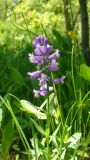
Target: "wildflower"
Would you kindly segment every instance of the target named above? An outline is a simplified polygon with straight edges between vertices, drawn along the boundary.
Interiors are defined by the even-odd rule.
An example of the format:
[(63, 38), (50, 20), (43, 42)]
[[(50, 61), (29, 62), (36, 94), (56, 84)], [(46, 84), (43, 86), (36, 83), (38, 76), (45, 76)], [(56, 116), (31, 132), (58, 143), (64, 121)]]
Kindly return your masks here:
[(53, 91), (53, 87), (49, 87), (48, 89), (47, 84), (45, 84), (45, 85), (40, 87), (40, 94), (41, 96), (45, 96), (48, 92), (48, 91), (52, 92)]
[(44, 60), (42, 56), (36, 56), (35, 60), (35, 64), (39, 65), (43, 64)]
[(50, 79), (50, 77), (45, 74), (42, 73), (40, 78), (38, 78), (40, 86), (43, 86), (47, 84), (47, 83)]
[(60, 83), (63, 84), (64, 82), (65, 76), (60, 77), (62, 78), (57, 78), (52, 80), (52, 79), (49, 75), (48, 77), (48, 72), (56, 71), (59, 70), (59, 66), (57, 61), (57, 57), (58, 59), (60, 55), (59, 50), (57, 50), (53, 52), (53, 47), (49, 44), (48, 43), (48, 39), (46, 37), (42, 36), (38, 36), (38, 38), (37, 36), (33, 42), (33, 46), (35, 47), (34, 52), (35, 53), (29, 54), (29, 58), (30, 62), (37, 65), (37, 69), (40, 69), (34, 72), (28, 72), (28, 75), (32, 78), (36, 78), (38, 80), (40, 88), (39, 90), (35, 90), (34, 88), (33, 92), (35, 96), (36, 97), (45, 96), (49, 92), (53, 92), (53, 87), (48, 85), (50, 85), (50, 83), (54, 83), (56, 84)]
[(59, 69), (58, 64), (54, 58), (51, 62), (52, 63), (47, 66), (48, 71), (57, 71)]
[(49, 89), (47, 84), (45, 84), (45, 85), (40, 87), (40, 90), (48, 90), (48, 88), (51, 93), (53, 91), (53, 87), (49, 87)]
[(28, 72), (28, 75), (32, 78), (39, 78), (42, 72), (43, 71), (36, 71), (34, 72), (30, 73), (32, 72)]
[(33, 54), (29, 54), (29, 59), (31, 63), (35, 63), (35, 56)]
[(48, 59), (51, 60), (58, 58), (60, 55), (59, 50), (57, 50), (57, 51), (49, 56)]
[(60, 77), (62, 78), (57, 78), (52, 80), (52, 82), (56, 84), (60, 83), (63, 84), (64, 82), (65, 76)]
[(47, 54), (52, 51), (52, 46), (48, 45), (46, 46), (38, 46), (38, 47), (34, 49), (34, 53), (37, 55), (43, 55)]
[(64, 79), (67, 77), (63, 76), (61, 78), (61, 84), (65, 83), (64, 82)]
[(33, 44), (35, 48), (40, 46), (44, 46), (42, 45), (47, 46), (48, 42), (48, 39), (46, 37), (42, 36), (38, 36), (38, 38), (37, 36), (33, 42)]
[(40, 96), (45, 96), (47, 94), (47, 90), (46, 89), (44, 90), (40, 90)]
[(30, 62), (34, 64), (41, 65), (43, 62), (43, 57), (41, 56), (36, 56), (33, 54), (29, 54), (29, 58)]
[(40, 97), (40, 91), (39, 90), (35, 90), (34, 88), (33, 92), (35, 97), (38, 97), (36, 98)]

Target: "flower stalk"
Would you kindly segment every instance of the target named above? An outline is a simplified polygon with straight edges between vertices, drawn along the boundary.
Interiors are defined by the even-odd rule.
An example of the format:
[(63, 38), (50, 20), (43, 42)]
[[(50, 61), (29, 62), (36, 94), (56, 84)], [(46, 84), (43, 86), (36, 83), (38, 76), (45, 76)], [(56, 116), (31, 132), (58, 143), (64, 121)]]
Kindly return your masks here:
[[(59, 70), (59, 65), (57, 61), (57, 60), (60, 56), (59, 50), (54, 51), (53, 46), (52, 47), (49, 43), (48, 45), (48, 39), (46, 37), (42, 36), (38, 36), (38, 38), (37, 36), (33, 42), (34, 50), (34, 52), (33, 53), (29, 53), (29, 58), (30, 62), (36, 65), (37, 65), (37, 70), (33, 72), (28, 72), (28, 76), (29, 74), (30, 78), (34, 78), (38, 80), (40, 88), (39, 90), (33, 89), (33, 92), (35, 96), (35, 97), (39, 98), (38, 97), (47, 95), (47, 117), (46, 132), (46, 136), (47, 142), (46, 140), (47, 150), (47, 159), (49, 160), (50, 158), (49, 138), (50, 134), (50, 107), (49, 96), (51, 92), (55, 92), (56, 96), (56, 100), (57, 106), (60, 112), (60, 118), (63, 125), (63, 118), (64, 120), (62, 108), (60, 106), (58, 101), (57, 94), (55, 86), (55, 84), (59, 84), (59, 83), (63, 84), (64, 82), (65, 76), (62, 76), (54, 79), (53, 76), (49, 77), (50, 73), (53, 75), (52, 72), (55, 72)], [(39, 67), (39, 71), (38, 69)]]

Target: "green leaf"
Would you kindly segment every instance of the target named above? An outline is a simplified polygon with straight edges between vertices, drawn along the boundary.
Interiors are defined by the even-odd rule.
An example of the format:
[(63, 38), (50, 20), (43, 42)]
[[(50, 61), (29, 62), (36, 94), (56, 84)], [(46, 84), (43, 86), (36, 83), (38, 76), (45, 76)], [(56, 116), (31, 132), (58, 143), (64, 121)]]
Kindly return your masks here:
[(29, 102), (25, 100), (22, 100), (20, 101), (23, 111), (30, 113), (38, 117), (38, 119), (46, 119), (46, 114), (41, 112), (40, 109)]
[(65, 159), (66, 149), (65, 147), (61, 155), (61, 158), (62, 160)]
[(3, 160), (6, 160), (9, 153), (10, 148), (13, 141), (14, 135), (14, 131), (13, 122), (14, 121), (10, 120), (2, 131), (2, 154)]
[(60, 128), (61, 124), (61, 122), (50, 137), (50, 143), (52, 141), (56, 141), (56, 136)]
[(43, 135), (45, 135), (45, 133), (43, 129), (36, 121), (31, 118), (30, 118), (37, 130)]
[(82, 64), (80, 67), (81, 71), (81, 76), (85, 79), (89, 81), (90, 81), (90, 66), (89, 68), (86, 64)]
[(46, 128), (45, 131), (45, 136), (48, 137), (50, 133), (50, 128)]
[(12, 78), (16, 84), (20, 85), (24, 85), (24, 81), (22, 75), (20, 73), (16, 68), (12, 67), (10, 69)]
[(0, 127), (1, 127), (2, 115), (2, 108), (0, 108)]
[(77, 144), (77, 143), (80, 139), (81, 137), (81, 133), (78, 132), (74, 134), (67, 140), (66, 144), (67, 143), (69, 143), (68, 148), (75, 148)]
[(59, 43), (61, 43), (62, 40), (62, 36), (61, 35), (57, 30), (53, 29), (52, 31), (54, 36), (55, 36)]

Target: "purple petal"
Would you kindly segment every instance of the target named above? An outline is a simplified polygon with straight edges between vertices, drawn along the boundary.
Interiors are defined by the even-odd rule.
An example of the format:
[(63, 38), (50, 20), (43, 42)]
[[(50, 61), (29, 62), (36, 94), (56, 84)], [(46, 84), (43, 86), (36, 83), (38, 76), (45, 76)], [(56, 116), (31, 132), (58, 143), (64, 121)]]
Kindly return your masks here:
[(38, 78), (40, 86), (45, 86), (50, 79), (50, 77), (45, 74), (42, 73), (40, 78)]
[(37, 65), (41, 65), (43, 62), (43, 57), (41, 56), (36, 56), (35, 62)]
[(38, 48), (34, 49), (34, 53), (38, 56), (41, 56), (42, 54), (41, 49), (40, 51), (40, 47), (36, 47)]
[(39, 78), (41, 75), (42, 71), (36, 71), (34, 72), (30, 73), (32, 72), (28, 72), (28, 75), (32, 78)]
[(41, 90), (40, 92), (40, 96), (45, 96), (47, 94), (47, 90)]
[(53, 87), (49, 87), (49, 91), (52, 92), (53, 91)]
[(44, 46), (42, 45), (47, 46), (48, 42), (48, 39), (46, 37), (42, 36), (38, 36), (38, 38), (37, 36), (33, 42), (34, 47), (36, 48), (40, 46)]
[(41, 56), (34, 56), (34, 54), (29, 54), (29, 58), (30, 62), (35, 64), (40, 65), (43, 63), (43, 57)]
[(51, 63), (51, 65), (50, 63), (47, 67), (48, 71), (57, 71), (59, 69), (58, 64), (54, 58)]
[(56, 84), (60, 83), (63, 84), (64, 82), (65, 76), (60, 77), (62, 78), (57, 78), (52, 80), (52, 82)]
[(44, 37), (44, 46), (47, 46), (48, 42), (48, 38)]
[(38, 97), (36, 98), (40, 97), (40, 91), (39, 90), (35, 90), (34, 88), (33, 92), (35, 97)]
[(64, 79), (67, 77), (63, 76), (61, 78), (61, 84), (65, 83), (64, 82)]
[(47, 53), (50, 53), (52, 51), (53, 47), (49, 45), (47, 45)]
[(31, 63), (35, 63), (35, 56), (33, 54), (29, 54), (29, 59)]
[(50, 60), (52, 60), (58, 58), (60, 55), (59, 50), (58, 50), (47, 58)]
[(36, 47), (40, 46), (41, 42), (41, 40), (42, 36), (38, 36), (38, 38), (37, 36), (33, 42), (34, 47)]
[(41, 53), (43, 54), (47, 54), (47, 47), (45, 46), (41, 46), (40, 49)]
[(44, 46), (40, 46), (36, 48), (35, 47), (34, 53), (38, 56), (39, 54), (39, 56), (48, 54), (51, 50), (52, 52), (52, 47), (50, 46), (46, 46), (42, 45)]

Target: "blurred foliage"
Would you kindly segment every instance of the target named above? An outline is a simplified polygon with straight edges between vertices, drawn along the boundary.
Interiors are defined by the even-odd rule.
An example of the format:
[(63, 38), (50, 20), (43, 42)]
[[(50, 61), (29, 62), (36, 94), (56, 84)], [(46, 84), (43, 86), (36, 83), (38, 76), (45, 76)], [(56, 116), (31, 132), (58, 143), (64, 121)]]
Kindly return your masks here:
[[(42, 30), (42, 24), (43, 26), (46, 31), (46, 32), (50, 32), (52, 29), (53, 28), (58, 27), (56, 28), (60, 28), (62, 23), (63, 26), (64, 22), (63, 7), (62, 2), (57, 1), (59, 0), (52, 1), (54, 0), (46, 1), (38, 0), (40, 1), (31, 0), (33, 1), (27, 0), (25, 1), (23, 1), (13, 9), (13, 14), (12, 12), (11, 18), (14, 22), (15, 19), (15, 23), (21, 26), (23, 26), (23, 28), (25, 28), (27, 23), (28, 25), (28, 29), (29, 29), (39, 34), (39, 33), (44, 30)], [(26, 15), (28, 16), (25, 16)]]

